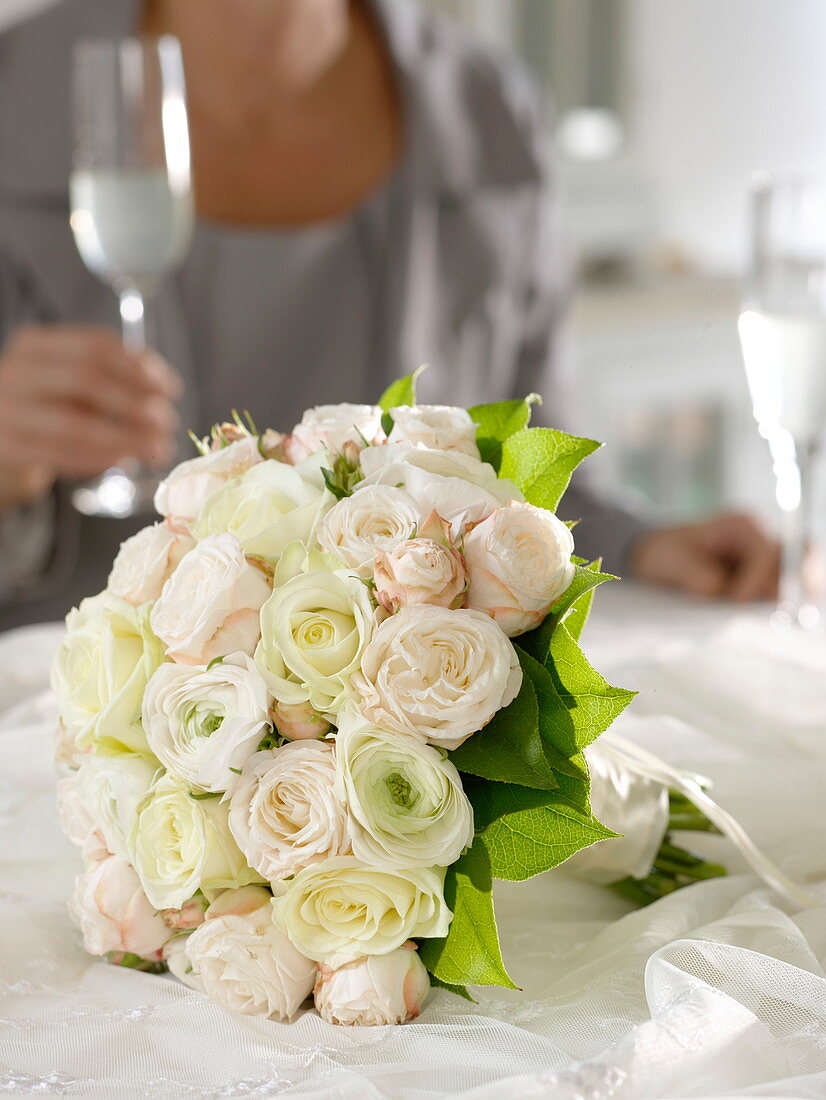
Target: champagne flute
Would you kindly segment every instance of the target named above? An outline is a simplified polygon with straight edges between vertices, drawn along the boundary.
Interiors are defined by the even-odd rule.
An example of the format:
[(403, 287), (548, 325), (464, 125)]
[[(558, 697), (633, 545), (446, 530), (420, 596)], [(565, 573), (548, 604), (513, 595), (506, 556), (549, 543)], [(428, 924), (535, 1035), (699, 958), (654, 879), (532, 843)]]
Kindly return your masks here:
[(811, 474), (826, 422), (826, 178), (800, 176), (776, 179), (762, 173), (754, 179), (751, 189), (751, 254), (745, 282), (743, 306), (738, 325), (755, 420), (770, 449), (776, 481), (776, 499), (781, 512), (783, 553), (779, 602), (775, 617), (777, 624), (813, 630), (820, 626), (821, 613), (806, 585), (805, 558), (811, 535)]
[[(194, 219), (184, 75), (180, 45), (174, 37), (79, 41), (74, 48), (74, 92), (75, 148), (70, 187), (71, 212), (70, 223), (80, 255), (89, 270), (113, 289), (118, 296), (125, 349), (137, 355), (146, 349), (146, 303), (170, 272), (183, 262), (190, 245)], [(127, 457), (95, 481), (78, 486), (72, 498), (76, 508), (85, 514), (123, 517), (148, 510), (158, 478)]]

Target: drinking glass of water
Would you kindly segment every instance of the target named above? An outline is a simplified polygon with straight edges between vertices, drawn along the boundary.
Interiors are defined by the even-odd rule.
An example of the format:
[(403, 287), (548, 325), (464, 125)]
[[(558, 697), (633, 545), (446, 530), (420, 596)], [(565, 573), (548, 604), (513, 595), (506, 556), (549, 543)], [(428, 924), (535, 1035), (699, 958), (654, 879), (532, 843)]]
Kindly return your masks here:
[(775, 618), (778, 623), (814, 629), (820, 626), (820, 611), (806, 585), (805, 558), (811, 535), (811, 487), (812, 469), (826, 423), (826, 177), (774, 178), (762, 174), (753, 181), (751, 192), (751, 254), (745, 284), (739, 331), (755, 419), (770, 449), (776, 481), (776, 496), (782, 517), (783, 556), (779, 603)]
[[(146, 302), (157, 291), (166, 276), (184, 260), (191, 241), (194, 217), (183, 63), (178, 39), (167, 36), (158, 39), (80, 40), (74, 50), (74, 107), (75, 135), (73, 169), (70, 182), (71, 226), (80, 255), (89, 270), (112, 288), (119, 298), (125, 348), (133, 354), (146, 348), (145, 324)], [(125, 517), (149, 508), (157, 479), (127, 457), (119, 467), (107, 471), (97, 481), (79, 486), (74, 493), (74, 505), (85, 514)]]

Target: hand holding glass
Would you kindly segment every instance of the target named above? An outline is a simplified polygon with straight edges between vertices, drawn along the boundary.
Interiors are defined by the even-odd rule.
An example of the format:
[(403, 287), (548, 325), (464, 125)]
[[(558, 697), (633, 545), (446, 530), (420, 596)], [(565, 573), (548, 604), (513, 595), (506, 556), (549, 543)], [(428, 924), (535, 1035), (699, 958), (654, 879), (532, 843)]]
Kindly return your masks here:
[[(178, 40), (167, 36), (159, 39), (83, 40), (75, 46), (74, 60), (75, 151), (71, 187), (71, 225), (80, 255), (89, 270), (112, 288), (119, 298), (125, 348), (133, 355), (145, 351), (145, 302), (157, 291), (164, 278), (184, 260), (190, 244), (194, 219), (183, 64)], [(127, 516), (149, 506), (156, 480), (131, 462), (76, 490), (73, 501), (80, 511), (94, 515)]]

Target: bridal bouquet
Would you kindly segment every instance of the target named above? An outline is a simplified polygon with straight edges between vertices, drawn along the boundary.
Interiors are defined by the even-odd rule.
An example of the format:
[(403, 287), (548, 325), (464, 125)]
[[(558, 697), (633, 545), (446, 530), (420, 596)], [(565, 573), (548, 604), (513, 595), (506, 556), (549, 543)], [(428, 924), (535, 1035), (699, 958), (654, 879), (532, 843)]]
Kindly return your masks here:
[(347, 1024), (395, 1023), (417, 1015), (431, 983), (467, 996), (466, 985), (515, 986), (502, 960), (492, 901), (493, 879), (523, 880), (552, 868), (613, 833), (592, 814), (585, 750), (619, 715), (633, 694), (611, 686), (589, 665), (578, 642), (594, 590), (607, 576), (575, 556), (573, 531), (554, 514), (573, 470), (598, 444), (529, 423), (533, 398), (462, 409), (416, 405), (413, 376), (393, 384), (376, 407), (344, 405), (312, 408), (287, 437), (237, 421), (215, 428), (197, 456), (174, 469), (158, 491), (155, 505), (164, 519), (123, 543), (104, 591), (73, 609), (52, 673), (61, 716), (57, 756), (72, 769), (59, 785), (61, 819), (86, 861), (69, 906), (90, 952), (118, 963), (172, 974), (238, 1012), (289, 1020), (310, 994), (325, 1020)]

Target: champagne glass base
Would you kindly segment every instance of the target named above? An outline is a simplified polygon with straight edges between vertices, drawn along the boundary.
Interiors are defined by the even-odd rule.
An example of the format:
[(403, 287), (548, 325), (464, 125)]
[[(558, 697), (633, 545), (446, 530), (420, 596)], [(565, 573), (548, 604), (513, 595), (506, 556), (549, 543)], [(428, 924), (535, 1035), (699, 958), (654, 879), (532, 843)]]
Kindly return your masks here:
[(123, 518), (153, 512), (153, 498), (159, 479), (136, 466), (125, 466), (109, 468), (99, 479), (78, 485), (72, 493), (72, 502), (77, 511), (88, 516), (115, 518)]

